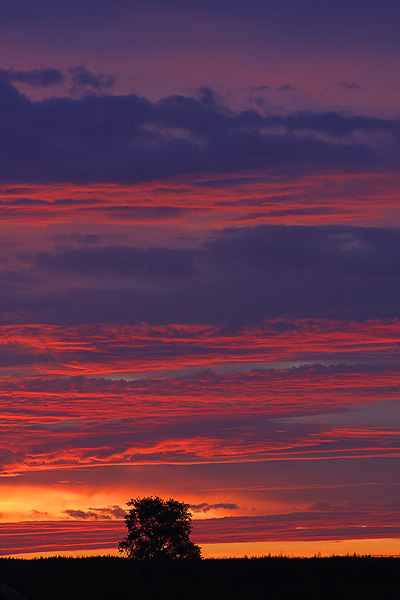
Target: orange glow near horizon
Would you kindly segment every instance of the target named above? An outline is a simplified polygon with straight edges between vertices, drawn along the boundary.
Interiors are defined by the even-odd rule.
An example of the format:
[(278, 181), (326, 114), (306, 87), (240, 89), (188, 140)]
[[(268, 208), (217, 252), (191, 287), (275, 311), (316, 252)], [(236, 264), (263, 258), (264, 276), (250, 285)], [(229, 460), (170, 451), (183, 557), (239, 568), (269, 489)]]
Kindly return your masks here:
[[(362, 556), (393, 557), (399, 557), (400, 548), (398, 539), (382, 538), (384, 539), (372, 539), (328, 541), (324, 540), (308, 542), (290, 542), (286, 541), (270, 542), (259, 542), (216, 544), (200, 544), (203, 558), (245, 558), (270, 556), (275, 557), (305, 558), (355, 555)], [(5, 555), (10, 558), (29, 559), (43, 558), (56, 556), (80, 558), (92, 556), (121, 556), (116, 547), (105, 547), (88, 550), (74, 550), (60, 551), (56, 549), (47, 551), (11, 554)]]
[[(0, 541), (7, 541), (12, 530), (15, 537), (14, 543), (6, 546), (2, 545), (0, 555), (20, 558), (36, 558), (50, 556), (70, 556), (119, 555), (117, 548), (118, 541), (124, 536), (126, 529), (111, 522), (99, 522), (95, 524), (83, 524), (80, 529), (78, 524), (69, 522), (48, 523), (31, 523), (10, 524), (6, 529), (0, 525)], [(381, 556), (399, 556), (399, 543), (397, 538), (364, 537), (356, 538), (299, 540), (283, 539), (276, 541), (269, 539), (262, 541), (236, 542), (202, 542), (193, 535), (193, 540), (200, 545), (204, 558), (218, 558), (264, 556), (312, 557), (342, 556), (351, 554)], [(37, 550), (29, 552), (25, 546), (31, 538), (36, 541)]]

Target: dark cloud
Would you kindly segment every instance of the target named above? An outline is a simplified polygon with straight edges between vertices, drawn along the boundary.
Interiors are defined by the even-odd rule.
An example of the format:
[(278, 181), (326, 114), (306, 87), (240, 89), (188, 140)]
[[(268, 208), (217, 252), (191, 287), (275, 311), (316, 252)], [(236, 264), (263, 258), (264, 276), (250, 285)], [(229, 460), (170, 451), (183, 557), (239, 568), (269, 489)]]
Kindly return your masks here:
[(311, 510), (320, 512), (323, 511), (337, 512), (344, 513), (350, 511), (354, 513), (356, 510), (360, 515), (367, 513), (373, 509), (377, 509), (381, 511), (395, 512), (400, 506), (400, 501), (395, 500), (395, 501), (366, 502), (363, 500), (351, 500), (344, 503), (332, 502), (323, 500), (315, 502), (310, 506)]
[[(378, 514), (343, 514), (343, 520), (338, 512), (333, 515), (301, 512), (252, 517), (228, 517), (216, 519), (197, 519), (193, 521), (193, 540), (197, 543), (211, 543), (269, 541), (283, 540), (287, 541), (369, 539), (397, 538), (400, 533), (397, 516), (389, 511)], [(98, 523), (88, 520), (78, 523), (72, 520), (46, 522), (2, 523), (0, 529), (3, 543), (0, 553), (4, 555), (34, 552), (38, 554), (54, 549), (54, 552), (75, 550), (115, 548), (119, 540), (126, 533), (123, 522), (102, 521), (100, 531)]]
[[(187, 208), (172, 206), (138, 206), (126, 204), (110, 203), (109, 205), (101, 199), (92, 199), (76, 200), (67, 198), (53, 201), (53, 202), (31, 198), (22, 197), (5, 202), (0, 202), (1, 219), (21, 222), (24, 218), (31, 220), (37, 218), (45, 218), (57, 220), (60, 212), (59, 207), (72, 209), (70, 211), (86, 219), (99, 214), (99, 218), (119, 221), (128, 219), (138, 222), (154, 222), (176, 220), (192, 214), (204, 213), (211, 210), (207, 208)], [(70, 237), (70, 241), (78, 242), (78, 238)], [(64, 237), (59, 235), (60, 240)], [(86, 239), (90, 239), (87, 234)], [(98, 234), (89, 234), (93, 236)], [(83, 236), (80, 241), (83, 242)]]
[(64, 513), (73, 518), (77, 520), (84, 520), (88, 519), (95, 520), (97, 519), (97, 515), (95, 515), (95, 513), (79, 510), (69, 509), (65, 511), (64, 512)]
[[(11, 69), (0, 69), (0, 78), (13, 83), (20, 83), (35, 87), (50, 87), (62, 83), (66, 80), (66, 76), (63, 71), (53, 68), (46, 68), (22, 71), (18, 71)], [(95, 74), (83, 66), (77, 66), (72, 68), (68, 69), (67, 73), (72, 91), (81, 93), (100, 92), (111, 89), (116, 84), (116, 79), (114, 75), (108, 74)]]
[(93, 521), (104, 520), (112, 520), (123, 519), (125, 515), (125, 511), (117, 505), (111, 505), (111, 506), (99, 508), (89, 508), (87, 511), (70, 509), (62, 511), (67, 515), (75, 520), (89, 520)]
[(101, 213), (108, 214), (112, 218), (122, 219), (127, 218), (146, 221), (154, 221), (163, 220), (171, 218), (178, 218), (190, 212), (192, 210), (179, 207), (169, 206), (137, 206), (125, 205), (103, 206), (99, 202), (100, 206), (84, 206), (79, 209), (82, 213)]
[(18, 366), (26, 366), (41, 363), (52, 363), (54, 360), (50, 353), (45, 351), (38, 352), (27, 346), (16, 343), (2, 343), (0, 346), (0, 368), (4, 368)]
[[(228, 0), (204, 0), (200, 3), (186, 0), (170, 0), (168, 7), (172, 14), (188, 14), (224, 17), (228, 19), (239, 18), (241, 24), (255, 21), (261, 24), (265, 30), (275, 32), (288, 43), (291, 37), (309, 44), (315, 39), (335, 38), (337, 43), (355, 39), (356, 43), (369, 42), (367, 35), (371, 36), (371, 43), (376, 43), (377, 38), (382, 42), (396, 38), (396, 27), (399, 14), (397, 1), (386, 0), (384, 11), (381, 3), (376, 0), (370, 0), (367, 4), (361, 0), (352, 0), (350, 11), (346, 0), (337, 0), (334, 5), (326, 0), (316, 3), (311, 0), (305, 0), (300, 5), (294, 0), (287, 0), (283, 3), (278, 0), (269, 0), (261, 5), (258, 0), (237, 0), (234, 4)], [(62, 0), (45, 0), (33, 5), (25, 0), (3, 0), (0, 14), (5, 27), (39, 27), (41, 31), (58, 26), (64, 33), (92, 23), (97, 27), (99, 23), (109, 25), (111, 19), (117, 20), (124, 19), (143, 14), (144, 8), (153, 13), (166, 6), (161, 0), (120, 0), (117, 4), (111, 0), (84, 1), (70, 0), (67, 8)]]
[(27, 281), (24, 275), (16, 271), (0, 271), (0, 282), (3, 292), (7, 288), (13, 288), (18, 287), (22, 284)]
[(286, 92), (293, 91), (297, 90), (297, 86), (295, 86), (287, 83), (278, 87), (277, 90), (279, 92)]
[(267, 91), (271, 89), (269, 85), (259, 85), (257, 86), (250, 86), (248, 89), (249, 91), (254, 92), (260, 92)]
[[(30, 311), (34, 318), (63, 323), (125, 321), (129, 322), (225, 324), (234, 327), (257, 323), (270, 319), (316, 318), (355, 319), (392, 318), (399, 316), (400, 276), (400, 230), (393, 228), (377, 228), (338, 226), (260, 226), (251, 228), (226, 230), (198, 249), (136, 248), (125, 246), (99, 247), (20, 255), (33, 272), (39, 268), (54, 278), (52, 288), (56, 289), (58, 280), (63, 282), (65, 291), (26, 298), (16, 293), (2, 299), (3, 309), (11, 310), (10, 303)], [(83, 279), (79, 288), (65, 287), (66, 276), (89, 276), (97, 279), (101, 291), (101, 303), (98, 289), (87, 289)], [(106, 284), (116, 277), (132, 279), (132, 285), (117, 287)], [(133, 285), (136, 278), (147, 284), (143, 286)]]
[(261, 177), (245, 177), (241, 177), (236, 177), (207, 180), (194, 181), (192, 186), (198, 187), (202, 187), (214, 189), (217, 188), (228, 188), (234, 186), (240, 186), (244, 184), (251, 184), (260, 183), (266, 180)]
[(23, 456), (23, 450), (20, 451), (10, 450), (5, 447), (0, 448), (0, 472), (6, 471), (10, 467), (20, 462), (20, 461)]
[(218, 265), (231, 261), (257, 270), (260, 274), (273, 271), (283, 272), (310, 271), (320, 276), (327, 275), (332, 277), (340, 275), (359, 278), (364, 276), (388, 279), (400, 277), (400, 230), (395, 228), (380, 228), (333, 226), (278, 226), (262, 226), (250, 228), (225, 230), (217, 240), (209, 244), (209, 250), (214, 260), (219, 261)]
[[(381, 411), (385, 408), (384, 402), (391, 398), (396, 398), (397, 389), (387, 380), (398, 378), (400, 368), (397, 364), (387, 367), (385, 354), (381, 364), (333, 364), (328, 366), (320, 364), (306, 364), (288, 369), (255, 369), (244, 372), (219, 373), (213, 370), (202, 370), (179, 377), (163, 377), (138, 379), (134, 380), (97, 378), (81, 376), (65, 377), (35, 377), (20, 379), (12, 384), (20, 391), (30, 391), (38, 393), (63, 395), (73, 393), (88, 395), (111, 394), (115, 395), (136, 394), (146, 397), (150, 395), (183, 397), (197, 389), (197, 395), (207, 395), (207, 391), (215, 396), (224, 395), (243, 395), (248, 390), (255, 397), (270, 398), (279, 388), (281, 401), (285, 393), (290, 400), (292, 393), (298, 394), (312, 381), (325, 381), (325, 395), (334, 393), (335, 401), (334, 406), (341, 410), (343, 406), (351, 405), (351, 391), (355, 405), (360, 402), (359, 396), (360, 392), (364, 402), (370, 402), (379, 396)], [(174, 357), (196, 352), (183, 343), (173, 344), (158, 343), (154, 340), (145, 353), (141, 344), (128, 346), (120, 344), (115, 353), (115, 347), (108, 348), (103, 344), (98, 345), (97, 355), (101, 350), (105, 363), (110, 363), (118, 357), (118, 352), (122, 353), (127, 359), (135, 357), (139, 350), (141, 358), (146, 359), (167, 354)], [(320, 406), (311, 405), (312, 414), (322, 414), (333, 410), (332, 404), (325, 405), (321, 402)], [(91, 359), (93, 351), (86, 353), (77, 351), (76, 354), (82, 367)], [(274, 403), (273, 408), (274, 416), (287, 416), (287, 407), (282, 403), (282, 413)], [(374, 386), (368, 381), (368, 387), (360, 376), (364, 374), (374, 376)], [(304, 403), (296, 408), (296, 412), (310, 411), (310, 405)], [(215, 351), (209, 353), (210, 360), (222, 351), (214, 340)], [(341, 393), (339, 396), (334, 380), (335, 376), (339, 376)], [(396, 406), (388, 402), (388, 411), (393, 414)], [(60, 362), (66, 362), (66, 355), (60, 353), (59, 358)], [(283, 388), (282, 381), (290, 383), (289, 391)], [(348, 379), (348, 386), (344, 385), (341, 375)], [(7, 385), (1, 382), (1, 389), (5, 391)], [(274, 335), (266, 329), (265, 335)], [(207, 348), (203, 347), (201, 351), (207, 354)], [(344, 349), (342, 355), (348, 358)], [(91, 335), (96, 336), (96, 329)], [(243, 351), (242, 358), (247, 355)], [(274, 390), (267, 394), (266, 390)]]
[(276, 115), (268, 118), (269, 126), (281, 126), (286, 128), (290, 132), (299, 132), (307, 130), (316, 134), (326, 134), (335, 138), (342, 138), (358, 132), (370, 133), (387, 132), (398, 138), (400, 134), (400, 121), (396, 120), (359, 116), (351, 116), (337, 112), (323, 112), (319, 113), (310, 111), (300, 111), (295, 113), (282, 116)]
[[(255, 169), (284, 176), (337, 171), (366, 171), (379, 168), (395, 168), (398, 149), (399, 121), (330, 113), (303, 112), (284, 115), (262, 115), (254, 110), (234, 111), (219, 103), (211, 90), (203, 91), (200, 97), (172, 96), (153, 102), (135, 95), (117, 96), (90, 94), (79, 99), (51, 98), (38, 102), (31, 102), (15, 90), (10, 81), (0, 80), (0, 105), (5, 123), (0, 128), (1, 153), (0, 178), (4, 180), (39, 182), (54, 181), (115, 181), (128, 182), (143, 181), (188, 173), (238, 173)], [(78, 70), (74, 76), (88, 90), (101, 91), (111, 86), (112, 81), (105, 76), (93, 76), (85, 70)], [(374, 150), (374, 144), (360, 143), (351, 137), (356, 131), (373, 135), (384, 131), (393, 137), (384, 150), (381, 139)]]
[(343, 88), (351, 90), (362, 90), (363, 88), (360, 84), (354, 81), (348, 82), (344, 81), (340, 84), (342, 88)]
[(313, 503), (311, 507), (311, 510), (316, 511), (320, 511), (331, 510), (332, 508), (332, 506), (330, 502), (326, 501), (316, 501), (318, 502)]
[(235, 510), (241, 508), (237, 504), (233, 503), (223, 503), (211, 504), (203, 502), (199, 504), (191, 504), (190, 507), (194, 512), (202, 512), (206, 513), (212, 510), (224, 509), (231, 510)]
[[(168, 248), (156, 248), (140, 249), (123, 246), (113, 246), (94, 249), (78, 249), (62, 251), (57, 253), (40, 253), (32, 257), (36, 264), (58, 272), (63, 271), (68, 271), (76, 274), (102, 276), (108, 274), (109, 276), (154, 278), (152, 277), (183, 278), (191, 277), (195, 271), (195, 262), (196, 252), (189, 250), (185, 251)], [(29, 260), (29, 256), (23, 255), (22, 258)]]
[(73, 91), (86, 91), (102, 92), (111, 88), (115, 85), (116, 80), (115, 76), (108, 74), (103, 74), (95, 75), (85, 67), (81, 66), (77, 66), (68, 70), (71, 81), (71, 87)]
[(72, 234), (63, 234), (56, 236), (49, 237), (54, 241), (60, 241), (71, 242), (79, 244), (90, 245), (95, 245), (99, 244), (103, 240), (103, 236), (99, 234), (81, 234), (76, 233)]
[(64, 74), (60, 70), (52, 68), (45, 69), (38, 69), (27, 71), (16, 71), (12, 69), (0, 70), (0, 77), (6, 79), (11, 82), (21, 83), (29, 85), (33, 87), (50, 87), (58, 84), (64, 82)]
[(40, 200), (32, 198), (21, 197), (14, 200), (7, 202), (1, 202), (1, 206), (24, 207), (39, 207), (48, 206), (51, 204), (44, 200)]
[(294, 513), (255, 517), (228, 517), (217, 519), (198, 520), (194, 521), (193, 533), (194, 539), (205, 544), (211, 537), (214, 543), (267, 541), (279, 539), (304, 540), (334, 540), (397, 537), (400, 532), (396, 517), (389, 510), (386, 514), (382, 513), (382, 521), (369, 519), (369, 524), (365, 525), (366, 514), (362, 513), (315, 512), (309, 513)]
[(217, 94), (212, 88), (206, 87), (202, 87), (197, 90), (197, 95), (201, 103), (210, 106), (215, 107), (219, 105), (222, 107), (222, 97)]

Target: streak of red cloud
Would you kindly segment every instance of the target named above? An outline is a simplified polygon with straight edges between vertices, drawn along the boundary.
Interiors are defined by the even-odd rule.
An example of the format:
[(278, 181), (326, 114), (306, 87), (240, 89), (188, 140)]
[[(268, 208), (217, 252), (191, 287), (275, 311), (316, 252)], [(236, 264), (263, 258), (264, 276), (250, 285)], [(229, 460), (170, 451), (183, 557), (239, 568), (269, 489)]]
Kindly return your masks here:
[(208, 228), (212, 218), (214, 228), (224, 228), (230, 225), (281, 223), (314, 225), (336, 223), (382, 223), (393, 224), (393, 215), (397, 212), (399, 179), (397, 175), (374, 174), (313, 176), (293, 182), (285, 182), (257, 172), (250, 172), (243, 175), (231, 175), (215, 177), (200, 176), (196, 180), (185, 177), (153, 183), (125, 185), (109, 184), (80, 186), (69, 184), (33, 185), (3, 185), (0, 189), (0, 215), (3, 222), (34, 226), (53, 223), (74, 224), (78, 218), (81, 223), (108, 224), (112, 221), (127, 224), (169, 223), (183, 221), (186, 227), (196, 230)]
[[(21, 373), (32, 371), (32, 364), (37, 372), (44, 371), (60, 375), (68, 374), (93, 375), (148, 371), (155, 369), (176, 369), (212, 364), (221, 365), (235, 361), (245, 363), (264, 362), (314, 362), (328, 359), (338, 361), (376, 360), (380, 355), (389, 363), (396, 358), (400, 331), (400, 321), (367, 321), (362, 323), (328, 320), (270, 321), (260, 328), (248, 328), (236, 334), (219, 327), (190, 325), (151, 326), (146, 324), (134, 326), (91, 326), (63, 327), (47, 325), (14, 325), (1, 327), (3, 350), (8, 344), (32, 354), (31, 365), (23, 364), (20, 369)], [(18, 362), (14, 372), (18, 372)]]
[[(246, 542), (251, 541), (279, 541), (344, 540), (359, 539), (396, 538), (400, 533), (398, 512), (386, 510), (384, 514), (365, 510), (343, 512), (295, 513), (257, 517), (228, 517), (216, 519), (199, 519), (193, 522), (193, 540), (201, 544)], [(114, 548), (125, 533), (123, 523), (116, 521), (71, 521), (7, 523), (0, 524), (0, 554), (4, 556), (11, 554), (50, 552)]]

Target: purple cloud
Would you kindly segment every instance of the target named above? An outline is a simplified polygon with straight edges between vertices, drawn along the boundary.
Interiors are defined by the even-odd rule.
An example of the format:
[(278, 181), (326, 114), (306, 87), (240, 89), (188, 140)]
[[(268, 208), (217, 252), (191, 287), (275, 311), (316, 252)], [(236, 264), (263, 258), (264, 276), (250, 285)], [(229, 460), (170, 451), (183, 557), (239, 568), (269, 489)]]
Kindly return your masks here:
[[(296, 176), (313, 173), (345, 171), (368, 171), (382, 167), (395, 169), (400, 124), (395, 120), (330, 113), (303, 112), (284, 115), (262, 115), (254, 110), (235, 111), (215, 101), (210, 102), (210, 96), (193, 97), (173, 95), (154, 102), (135, 95), (117, 96), (89, 95), (79, 99), (50, 98), (41, 102), (31, 102), (12, 87), (11, 82), (3, 78), (0, 88), (0, 102), (8, 127), (0, 131), (0, 143), (7, 148), (0, 171), (1, 180), (46, 182), (53, 181), (116, 181), (125, 182), (146, 181), (188, 173), (237, 173), (257, 169), (269, 173)], [(108, 76), (94, 76), (79, 69), (74, 76), (87, 89), (102, 91), (113, 85)], [(370, 144), (357, 142), (351, 136), (354, 132), (364, 132), (372, 135), (384, 132), (390, 135), (383, 165), (381, 146), (374, 148), (373, 137)]]
[(241, 508), (237, 504), (233, 503), (221, 503), (211, 504), (203, 502), (199, 504), (191, 504), (190, 507), (193, 512), (201, 512), (206, 513), (212, 510), (226, 509), (227, 510), (235, 510)]
[(342, 88), (343, 88), (351, 90), (362, 90), (363, 88), (360, 84), (354, 81), (348, 82), (344, 81), (340, 84)]
[(29, 85), (33, 87), (50, 87), (63, 82), (65, 78), (63, 72), (58, 69), (50, 68), (45, 69), (36, 69), (28, 71), (15, 71), (14, 69), (0, 70), (0, 78), (4, 78), (11, 82), (21, 83)]
[[(289, 319), (306, 318), (364, 319), (397, 317), (400, 288), (400, 234), (398, 229), (385, 227), (376, 228), (340, 226), (260, 226), (224, 230), (199, 248), (174, 249), (161, 247), (137, 248), (126, 246), (112, 246), (54, 251), (19, 255), (25, 266), (23, 271), (32, 281), (30, 287), (34, 289), (34, 278), (46, 271), (52, 278), (52, 289), (58, 288), (57, 281), (63, 281), (64, 292), (23, 297), (13, 285), (0, 302), (0, 309), (8, 311), (20, 306), (31, 311), (32, 318), (55, 323), (109, 322), (118, 321), (160, 323), (224, 324), (234, 328), (284, 316)], [(84, 285), (87, 275), (95, 279), (101, 287), (102, 303), (97, 303), (98, 291)], [(120, 277), (125, 283), (118, 286), (106, 284)], [(76, 275), (82, 278), (81, 287), (75, 288)], [(140, 281), (148, 285), (137, 287), (135, 281)], [(65, 284), (71, 279), (71, 288)]]
[(111, 88), (115, 85), (116, 80), (115, 76), (108, 74), (103, 74), (95, 75), (85, 67), (81, 66), (77, 66), (68, 70), (71, 81), (71, 88), (73, 92), (87, 92), (91, 91), (96, 92), (102, 92)]

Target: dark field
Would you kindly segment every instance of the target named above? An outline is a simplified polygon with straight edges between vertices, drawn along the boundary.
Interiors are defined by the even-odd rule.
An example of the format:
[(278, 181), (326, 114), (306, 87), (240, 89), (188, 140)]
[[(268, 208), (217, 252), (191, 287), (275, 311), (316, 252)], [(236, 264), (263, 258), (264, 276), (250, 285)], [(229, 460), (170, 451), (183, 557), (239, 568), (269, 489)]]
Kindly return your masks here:
[(146, 561), (139, 562), (117, 557), (65, 558), (55, 558), (28, 560), (14, 559), (0, 559), (0, 581), (19, 591), (30, 600), (118, 600), (126, 599), (157, 600), (175, 599), (212, 600), (229, 599), (308, 600), (353, 599), (396, 600), (400, 599), (400, 558), (339, 557), (302, 559), (278, 557), (207, 560), (188, 562), (172, 561), (168, 562)]

